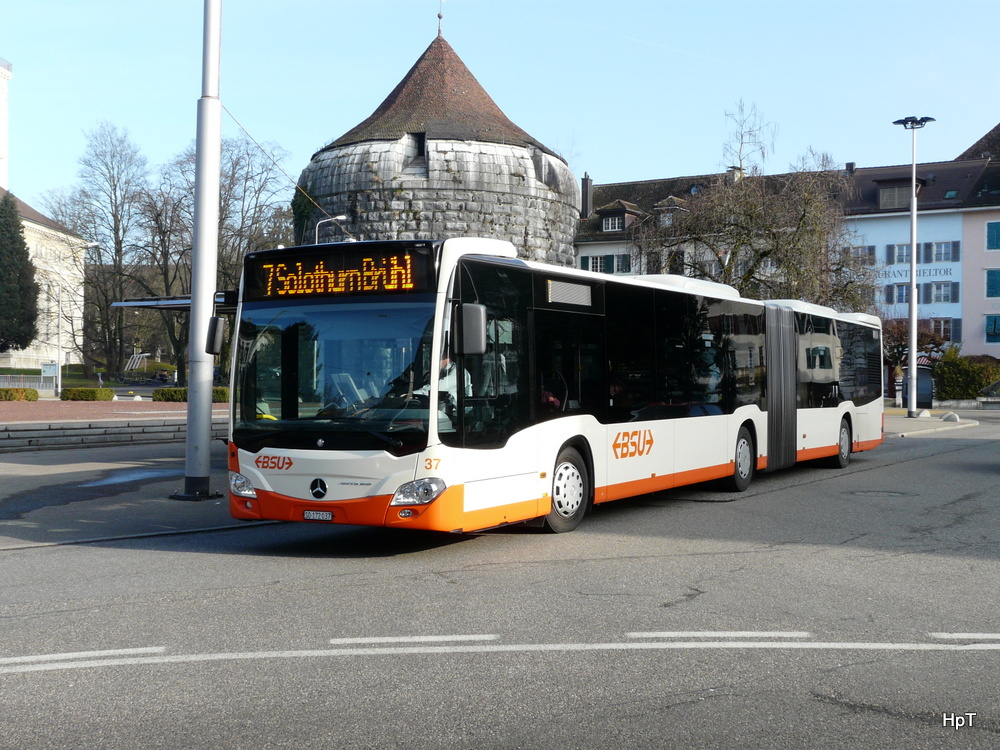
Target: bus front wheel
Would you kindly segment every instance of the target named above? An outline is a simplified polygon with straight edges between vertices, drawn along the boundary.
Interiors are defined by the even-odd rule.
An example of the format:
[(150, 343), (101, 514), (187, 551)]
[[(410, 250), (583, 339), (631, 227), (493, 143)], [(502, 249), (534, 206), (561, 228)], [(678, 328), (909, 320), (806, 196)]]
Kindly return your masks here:
[(755, 462), (753, 437), (746, 425), (740, 427), (736, 441), (734, 455), (734, 471), (728, 482), (730, 489), (737, 492), (742, 492), (748, 488), (754, 476)]
[(545, 526), (554, 533), (561, 533), (571, 531), (579, 525), (588, 508), (590, 493), (589, 480), (585, 462), (577, 450), (565, 447), (560, 453), (556, 461), (552, 477), (551, 510), (545, 518)]

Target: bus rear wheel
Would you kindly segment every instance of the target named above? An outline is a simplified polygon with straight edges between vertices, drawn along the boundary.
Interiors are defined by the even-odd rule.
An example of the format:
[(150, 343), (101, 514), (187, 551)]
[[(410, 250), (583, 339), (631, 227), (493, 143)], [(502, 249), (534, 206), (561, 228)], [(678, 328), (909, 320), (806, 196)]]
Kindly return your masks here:
[(749, 487), (754, 476), (755, 464), (755, 455), (753, 439), (749, 429), (745, 425), (740, 427), (736, 441), (734, 455), (734, 471), (727, 484), (731, 490), (737, 492), (743, 492)]
[(563, 533), (573, 530), (579, 525), (587, 511), (590, 497), (590, 488), (586, 465), (578, 451), (572, 448), (565, 448), (560, 453), (556, 461), (552, 477), (551, 510), (545, 518), (545, 524), (548, 530), (555, 533)]
[(838, 436), (838, 453), (829, 459), (829, 467), (843, 469), (848, 466), (851, 458), (852, 438), (850, 426), (846, 418), (841, 420)]

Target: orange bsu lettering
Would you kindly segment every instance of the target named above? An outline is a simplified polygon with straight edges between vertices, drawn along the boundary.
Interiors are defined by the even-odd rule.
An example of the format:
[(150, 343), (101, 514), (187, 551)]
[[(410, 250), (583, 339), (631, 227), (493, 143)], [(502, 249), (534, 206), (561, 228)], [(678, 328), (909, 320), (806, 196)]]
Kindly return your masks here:
[(262, 455), (255, 458), (254, 463), (259, 469), (288, 470), (293, 466), (293, 462), (291, 458), (283, 456), (274, 456)]
[(646, 455), (651, 452), (654, 441), (651, 429), (617, 433), (612, 443), (612, 449), (616, 459), (620, 459)]

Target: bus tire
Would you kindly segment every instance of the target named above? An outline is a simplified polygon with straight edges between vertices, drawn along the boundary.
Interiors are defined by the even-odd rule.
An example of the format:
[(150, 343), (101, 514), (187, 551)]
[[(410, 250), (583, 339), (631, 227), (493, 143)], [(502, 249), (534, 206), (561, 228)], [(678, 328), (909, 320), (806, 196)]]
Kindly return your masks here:
[(578, 451), (572, 448), (563, 448), (556, 461), (552, 476), (551, 509), (545, 520), (546, 529), (554, 533), (563, 533), (575, 529), (581, 522), (588, 509), (590, 496), (590, 485), (586, 464)]
[(736, 492), (743, 492), (749, 487), (753, 478), (755, 469), (755, 452), (753, 438), (749, 429), (744, 424), (740, 429), (737, 436), (734, 453), (734, 471), (728, 482), (729, 489)]
[(843, 418), (840, 423), (838, 434), (838, 451), (836, 455), (830, 458), (828, 464), (831, 468), (844, 469), (849, 465), (851, 457), (852, 437), (850, 425), (847, 419)]

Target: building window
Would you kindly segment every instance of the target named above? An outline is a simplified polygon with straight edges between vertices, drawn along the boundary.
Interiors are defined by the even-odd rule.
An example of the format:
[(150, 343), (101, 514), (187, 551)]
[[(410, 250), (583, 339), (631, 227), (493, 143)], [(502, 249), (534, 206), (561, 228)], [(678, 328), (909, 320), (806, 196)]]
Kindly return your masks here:
[(987, 240), (986, 245), (986, 250), (1000, 250), (1000, 222), (987, 222), (986, 229)]
[(891, 187), (881, 188), (879, 192), (879, 209), (888, 209), (909, 208), (912, 189), (909, 185), (904, 187)]
[(911, 245), (909, 243), (905, 244), (887, 245), (887, 259), (886, 261), (888, 265), (897, 264), (909, 264), (911, 255)]
[(674, 216), (672, 211), (665, 211), (660, 214), (659, 219), (659, 225), (661, 228), (665, 228), (673, 226), (674, 222)]
[(873, 245), (869, 246), (856, 246), (849, 248), (851, 256), (865, 265), (875, 265), (876, 261), (876, 247)]
[(986, 318), (986, 343), (1000, 343), (1000, 316), (994, 315), (988, 315)]
[(952, 282), (936, 282), (932, 284), (931, 299), (931, 303), (950, 303), (952, 300)]
[(602, 223), (602, 232), (609, 232), (622, 231), (624, 228), (624, 217), (619, 215), (620, 216), (608, 216), (603, 218)]
[(945, 318), (941, 319), (932, 319), (931, 324), (932, 332), (943, 340), (946, 341), (952, 341), (953, 327), (953, 320), (949, 318)]
[(952, 242), (933, 242), (932, 257), (933, 262), (952, 262)]
[(909, 302), (910, 292), (910, 288), (909, 284), (895, 284), (886, 287), (886, 304), (905, 304)]
[(958, 196), (958, 190), (947, 190), (943, 198), (947, 200), (956, 199)]
[(1000, 298), (1000, 269), (991, 269), (986, 271), (986, 298)]

